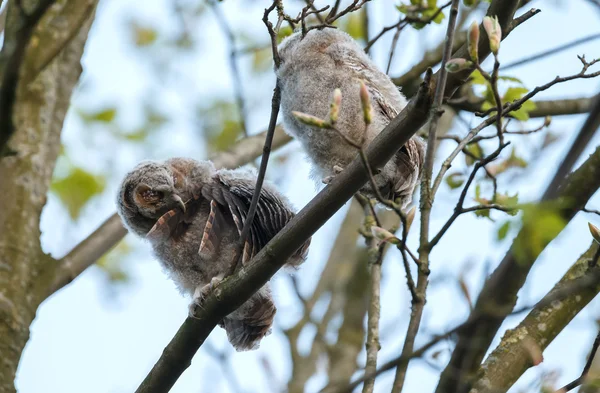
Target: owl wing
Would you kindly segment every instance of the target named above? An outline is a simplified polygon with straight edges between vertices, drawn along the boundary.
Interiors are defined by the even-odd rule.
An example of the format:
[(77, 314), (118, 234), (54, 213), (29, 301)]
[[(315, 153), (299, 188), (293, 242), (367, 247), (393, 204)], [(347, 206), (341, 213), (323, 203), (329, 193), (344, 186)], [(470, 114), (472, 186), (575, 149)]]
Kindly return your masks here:
[[(253, 220), (248, 238), (245, 243), (241, 263), (246, 264), (254, 256), (290, 221), (294, 214), (280, 197), (270, 190), (263, 188), (258, 203), (256, 213)], [(255, 185), (251, 180), (240, 178), (231, 179), (216, 175), (214, 182), (204, 185), (201, 190), (202, 196), (211, 201), (211, 205), (218, 206), (222, 215), (225, 209), (230, 213), (240, 236), (250, 207)], [(294, 258), (303, 259), (306, 255), (310, 241), (309, 240), (294, 254)], [(214, 227), (206, 227), (203, 236), (208, 238), (220, 236)]]
[[(396, 107), (390, 103), (377, 87), (373, 81), (374, 75), (368, 65), (352, 51), (345, 52), (348, 66), (363, 80), (369, 93), (374, 110), (378, 112), (381, 116), (389, 122), (396, 117), (399, 113)], [(401, 147), (399, 151), (405, 155), (398, 158), (411, 167), (418, 167), (422, 166), (424, 151), (424, 144), (418, 136), (413, 136), (406, 144)]]

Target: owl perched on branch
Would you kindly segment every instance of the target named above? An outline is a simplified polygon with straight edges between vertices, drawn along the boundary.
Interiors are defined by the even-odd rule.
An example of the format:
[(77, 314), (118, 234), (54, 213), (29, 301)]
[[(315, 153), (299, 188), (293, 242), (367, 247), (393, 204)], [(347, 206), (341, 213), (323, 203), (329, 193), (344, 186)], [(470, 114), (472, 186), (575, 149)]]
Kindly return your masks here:
[[(348, 144), (338, 132), (342, 133), (352, 141), (364, 141), (367, 146), (406, 105), (407, 101), (387, 75), (380, 71), (354, 39), (344, 32), (331, 28), (321, 30), (311, 29), (303, 38), (300, 31), (285, 39), (279, 46), (279, 53), (282, 63), (276, 71), (282, 94), (281, 103), (285, 130), (300, 141), (314, 165), (314, 174), (321, 179), (333, 176), (357, 156), (356, 148)], [(384, 198), (395, 200), (399, 198), (402, 206), (408, 205), (412, 199), (412, 194), (419, 178), (425, 151), (425, 143), (419, 136), (414, 136), (403, 146), (398, 146), (399, 151), (375, 176), (376, 185)], [(291, 112), (298, 112), (326, 119), (334, 89), (340, 89), (343, 97), (335, 130), (319, 128), (302, 123)], [(371, 124), (365, 125), (359, 92), (362, 81), (366, 86), (373, 111)], [(372, 186), (368, 185), (362, 190), (373, 197)]]
[[(220, 282), (228, 271), (235, 256), (242, 230), (254, 191), (256, 178), (249, 170), (216, 170), (211, 162), (180, 158), (175, 158), (162, 162), (144, 161), (126, 175), (119, 192), (117, 204), (120, 216), (130, 231), (149, 240), (159, 261), (182, 292), (193, 296), (190, 312), (201, 304), (212, 288)], [(267, 284), (236, 310), (223, 319), (220, 325), (226, 330), (229, 341), (238, 351), (256, 349), (261, 339), (270, 332), (276, 310)], [(243, 249), (242, 264), (247, 264), (286, 224), (294, 215), (289, 203), (274, 187), (265, 184), (262, 189), (250, 233)], [(286, 262), (295, 267), (304, 261), (311, 239)]]

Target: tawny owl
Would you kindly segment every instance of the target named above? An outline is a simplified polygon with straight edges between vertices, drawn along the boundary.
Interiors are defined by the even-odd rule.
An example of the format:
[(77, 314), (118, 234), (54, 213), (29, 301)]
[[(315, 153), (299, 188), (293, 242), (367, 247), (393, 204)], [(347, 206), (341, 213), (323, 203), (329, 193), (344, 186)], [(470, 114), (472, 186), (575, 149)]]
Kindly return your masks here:
[[(341, 89), (342, 99), (336, 128), (357, 143), (365, 136), (365, 143), (369, 144), (407, 104), (406, 99), (386, 74), (379, 70), (354, 39), (344, 32), (330, 27), (320, 30), (311, 30), (303, 38), (300, 31), (286, 38), (278, 47), (282, 63), (276, 71), (282, 94), (281, 104), (285, 131), (300, 140), (313, 164), (314, 173), (319, 179), (335, 175), (337, 167), (344, 167), (357, 156), (357, 150), (346, 142), (335, 130), (321, 129), (301, 123), (292, 114), (293, 110), (326, 119), (334, 89)], [(413, 136), (396, 154), (375, 177), (377, 187), (385, 198), (400, 200), (404, 207), (412, 200), (412, 194), (419, 178), (424, 157), (425, 143), (419, 136)], [(360, 81), (364, 82), (368, 90), (373, 113), (371, 125), (365, 127), (360, 97)], [(372, 188), (368, 185), (362, 190), (373, 196)]]
[[(126, 226), (134, 233), (149, 240), (158, 259), (182, 292), (193, 296), (190, 312), (224, 276), (228, 270), (235, 253), (239, 238), (253, 195), (256, 179), (253, 173), (247, 170), (216, 170), (210, 161), (199, 161), (183, 158), (174, 158), (163, 162), (148, 161), (139, 164), (124, 179), (118, 197), (118, 211)], [(248, 350), (257, 348), (261, 339), (269, 333), (276, 310), (267, 284), (235, 311), (227, 316), (220, 325), (226, 330), (229, 341), (238, 350)], [(257, 211), (243, 252), (242, 263), (246, 264), (294, 215), (288, 201), (271, 185), (265, 184), (261, 192)], [(304, 261), (310, 240), (287, 261), (288, 265), (296, 266)]]

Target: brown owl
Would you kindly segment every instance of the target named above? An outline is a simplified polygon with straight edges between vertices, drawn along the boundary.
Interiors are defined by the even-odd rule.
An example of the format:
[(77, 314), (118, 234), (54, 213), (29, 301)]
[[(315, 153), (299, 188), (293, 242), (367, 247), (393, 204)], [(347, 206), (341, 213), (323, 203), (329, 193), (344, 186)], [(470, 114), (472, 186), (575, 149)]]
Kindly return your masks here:
[[(141, 163), (126, 175), (119, 192), (117, 204), (119, 214), (130, 231), (149, 240), (159, 261), (182, 292), (194, 298), (189, 310), (201, 305), (204, 297), (223, 279), (231, 264), (254, 192), (256, 176), (248, 170), (216, 170), (210, 161), (197, 161), (185, 158), (175, 158), (162, 162), (145, 161)], [(220, 325), (226, 330), (229, 341), (239, 351), (257, 349), (261, 339), (270, 332), (276, 309), (267, 283), (245, 303), (225, 318)], [(294, 215), (289, 203), (272, 185), (265, 184), (261, 191), (258, 207), (241, 257), (244, 265), (280, 231)], [(303, 262), (308, 250), (310, 239), (285, 263), (295, 267)]]

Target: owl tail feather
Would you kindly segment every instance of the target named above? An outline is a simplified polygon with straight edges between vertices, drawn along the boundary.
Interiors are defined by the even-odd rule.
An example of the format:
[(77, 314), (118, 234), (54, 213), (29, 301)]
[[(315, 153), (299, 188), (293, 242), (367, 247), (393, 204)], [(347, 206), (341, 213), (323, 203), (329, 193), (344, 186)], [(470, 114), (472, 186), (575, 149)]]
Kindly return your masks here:
[(237, 351), (246, 351), (258, 349), (261, 339), (271, 333), (271, 329), (276, 311), (276, 308), (269, 293), (264, 294), (260, 292), (256, 294), (237, 310), (227, 317), (223, 319), (223, 327), (226, 331), (228, 340)]

